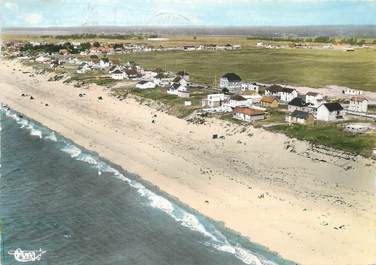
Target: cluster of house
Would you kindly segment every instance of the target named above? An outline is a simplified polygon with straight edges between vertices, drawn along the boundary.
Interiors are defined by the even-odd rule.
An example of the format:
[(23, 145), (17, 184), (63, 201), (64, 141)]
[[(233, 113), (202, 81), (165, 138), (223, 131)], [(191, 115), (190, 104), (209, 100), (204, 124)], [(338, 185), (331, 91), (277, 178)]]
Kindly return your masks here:
[(185, 71), (181, 71), (176, 73), (155, 71), (149, 71), (144, 69), (140, 66), (132, 63), (128, 63), (123, 66), (112, 66), (109, 71), (111, 75), (112, 79), (118, 80), (122, 80), (126, 79), (138, 81), (136, 88), (144, 90), (145, 89), (151, 89), (157, 87), (162, 87), (167, 89), (167, 94), (174, 95), (184, 98), (189, 98), (190, 96), (189, 85), (190, 87), (190, 75)]
[(202, 102), (203, 106), (206, 107), (205, 111), (212, 112), (233, 112), (234, 118), (249, 122), (265, 119), (267, 109), (278, 108), (280, 104), (287, 105), (287, 110), (286, 121), (290, 123), (307, 124), (313, 124), (315, 120), (322, 121), (337, 121), (343, 119), (347, 112), (367, 113), (368, 101), (364, 96), (354, 95), (350, 100), (346, 110), (342, 104), (338, 102), (330, 102), (321, 94), (314, 92), (309, 92), (304, 95), (300, 95), (295, 89), (276, 85), (265, 87), (263, 96), (259, 94), (259, 85), (255, 83), (243, 82), (237, 74), (233, 73), (226, 73), (220, 80), (220, 87), (224, 93), (208, 95)]
[(34, 61), (38, 63), (47, 64), (50, 69), (55, 69), (58, 67), (65, 68), (65, 64), (77, 65), (76, 73), (83, 74), (89, 71), (96, 70), (107, 70), (112, 66), (112, 62), (107, 59), (109, 58), (104, 58), (95, 60), (87, 61), (79, 59), (75, 57), (71, 57), (61, 58), (42, 53), (35, 57), (24, 56), (19, 58), (25, 60)]
[(117, 44), (115, 48), (112, 44), (102, 47), (92, 47), (88, 50), (84, 52), (81, 52), (81, 55), (101, 55), (122, 54), (142, 52), (152, 52), (175, 51), (188, 51), (221, 50), (234, 50), (242, 48), (240, 45), (235, 45), (229, 44), (223, 45), (211, 44), (189, 45), (180, 46), (172, 47), (162, 47), (164, 46), (155, 47), (145, 44), (139, 43), (135, 44), (129, 43), (122, 44)]
[[(160, 52), (167, 51), (191, 51), (214, 50), (232, 50), (239, 49), (242, 47), (239, 45), (228, 44), (224, 45), (210, 44), (190, 45), (171, 47), (165, 47), (161, 46), (155, 47), (151, 45), (144, 43), (111, 43), (101, 44), (97, 42), (91, 42), (90, 45), (83, 49), (82, 50), (82, 45), (87, 44), (76, 41), (72, 41), (74, 42), (69, 42), (70, 46), (75, 50), (79, 50), (79, 54), (82, 56), (92, 56), (90, 55), (104, 56), (118, 54), (125, 54), (143, 52), (151, 52), (156, 51)], [(22, 47), (29, 45), (33, 47), (37, 47), (49, 44), (45, 41), (41, 42), (30, 41), (32, 42), (10, 42), (5, 44), (4, 48), (11, 53), (10, 55), (16, 56), (20, 56)], [(68, 55), (70, 54), (68, 49), (62, 48), (57, 52), (61, 55)], [(61, 41), (55, 44), (56, 46), (60, 45), (62, 47), (68, 43), (65, 41)]]
[(287, 48), (289, 46), (287, 45), (282, 45), (269, 43), (259, 42), (257, 44), (256, 42), (256, 47), (260, 48), (275, 49)]
[(216, 50), (236, 50), (241, 48), (241, 45), (235, 44), (234, 45), (232, 44), (219, 45), (215, 44), (202, 44), (198, 45), (187, 45), (180, 47), (176, 47), (175, 49), (179, 50), (190, 51), (209, 50), (215, 51)]
[(113, 80), (131, 80), (138, 81), (135, 88), (142, 89), (149, 89), (157, 87), (163, 87), (167, 89), (167, 93), (173, 95), (184, 98), (190, 97), (190, 93), (189, 89), (190, 83), (190, 75), (185, 71), (181, 71), (177, 73), (154, 71), (145, 70), (143, 67), (132, 62), (129, 62), (123, 65), (114, 64), (106, 57), (99, 59), (99, 57), (95, 55), (90, 56), (90, 58), (96, 58), (89, 61), (83, 60), (69, 55), (57, 57), (53, 54), (48, 54), (42, 52), (35, 56), (28, 56), (20, 57), (20, 59), (25, 59), (44, 64), (48, 64), (50, 69), (54, 69), (59, 66), (59, 67), (64, 68), (66, 64), (74, 65), (78, 68), (74, 71), (78, 74), (83, 74), (89, 71), (96, 70), (106, 71)]

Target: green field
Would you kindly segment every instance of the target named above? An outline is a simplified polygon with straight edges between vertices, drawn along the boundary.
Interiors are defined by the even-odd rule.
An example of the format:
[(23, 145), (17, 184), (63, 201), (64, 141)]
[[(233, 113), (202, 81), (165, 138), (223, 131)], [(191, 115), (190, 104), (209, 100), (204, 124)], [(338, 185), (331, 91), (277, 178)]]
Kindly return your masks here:
[(340, 85), (358, 89), (376, 91), (376, 49), (366, 49), (349, 52), (334, 50), (302, 49), (264, 49), (248, 48), (232, 51), (159, 52), (142, 53), (123, 55), (116, 55), (109, 58), (122, 63), (133, 61), (147, 68), (152, 69), (158, 67), (164, 70), (173, 71), (185, 70), (190, 73), (194, 82), (200, 82), (213, 85), (215, 80), (218, 82), (220, 76), (227, 72), (236, 72), (245, 80), (269, 83), (280, 83), (303, 86), (320, 87), (327, 85)]
[(376, 146), (376, 134), (372, 133), (361, 135), (354, 135), (343, 130), (343, 123), (319, 123), (313, 126), (293, 125), (292, 126), (286, 125), (278, 125), (271, 127), (271, 130), (283, 133), (291, 137), (308, 141), (313, 144), (323, 145), (335, 148), (336, 149), (358, 154), (369, 157), (372, 153), (373, 148)]

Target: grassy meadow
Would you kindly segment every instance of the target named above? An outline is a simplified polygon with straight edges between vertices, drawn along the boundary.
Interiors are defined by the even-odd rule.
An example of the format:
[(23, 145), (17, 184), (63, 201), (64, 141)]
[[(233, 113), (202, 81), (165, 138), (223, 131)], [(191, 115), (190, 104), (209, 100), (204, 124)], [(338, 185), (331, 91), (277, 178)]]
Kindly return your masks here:
[[(163, 41), (151, 41), (147, 39), (107, 39), (103, 38), (87, 39), (79, 39), (74, 41), (98, 41), (103, 44), (110, 43), (140, 43), (156, 47), (173, 47), (185, 45), (214, 44), (240, 44), (243, 49), (231, 51), (149, 52), (109, 56), (113, 61), (119, 63), (125, 63), (129, 61), (133, 61), (149, 69), (158, 68), (165, 69), (169, 71), (176, 71), (185, 70), (190, 73), (194, 82), (212, 85), (226, 72), (236, 72), (245, 80), (269, 83), (280, 83), (300, 86), (321, 87), (328, 85), (340, 85), (363, 90), (376, 91), (376, 50), (374, 46), (369, 49), (358, 49), (352, 53), (339, 50), (307, 49), (262, 49), (256, 48), (257, 39), (249, 39), (245, 36), (175, 36)], [(2, 34), (3, 41), (18, 40), (27, 40), (56, 42), (62, 40), (54, 38), (44, 38), (36, 36)], [(287, 44), (288, 42), (278, 41), (273, 44)], [(316, 43), (309, 43), (313, 45), (323, 45)], [(274, 41), (264, 41), (269, 44)]]
[(330, 147), (341, 150), (362, 155), (368, 157), (372, 155), (372, 151), (376, 144), (376, 133), (360, 134), (352, 134), (344, 131), (343, 129), (344, 123), (318, 123), (313, 126), (295, 125), (290, 126), (288, 125), (278, 125), (271, 127), (271, 130), (283, 133), (290, 137), (308, 141), (314, 144), (329, 146)]
[(190, 73), (194, 82), (200, 82), (213, 85), (215, 80), (218, 82), (220, 76), (227, 72), (236, 72), (245, 80), (269, 83), (278, 83), (302, 86), (321, 87), (328, 85), (337, 85), (346, 86), (357, 89), (376, 91), (376, 50), (372, 49), (357, 50), (353, 52), (348, 52), (336, 50), (302, 49), (266, 49), (248, 48), (239, 50), (229, 51), (154, 52), (112, 56), (111, 58), (122, 63), (129, 61), (134, 61), (150, 69), (157, 67), (171, 71), (185, 70)]

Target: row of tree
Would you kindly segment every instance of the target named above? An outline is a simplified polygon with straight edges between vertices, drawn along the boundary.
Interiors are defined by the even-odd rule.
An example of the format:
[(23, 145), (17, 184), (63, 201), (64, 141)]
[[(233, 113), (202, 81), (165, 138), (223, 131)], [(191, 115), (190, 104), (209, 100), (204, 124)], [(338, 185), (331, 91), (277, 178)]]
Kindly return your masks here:
[(58, 53), (60, 50), (65, 49), (70, 53), (73, 54), (77, 54), (81, 52), (81, 51), (85, 51), (91, 48), (92, 44), (88, 42), (84, 43), (82, 43), (76, 47), (71, 44), (70, 42), (67, 42), (63, 44), (47, 44), (37, 45), (35, 46), (29, 43), (25, 44), (21, 49), (21, 52), (34, 53), (44, 52), (47, 53)]

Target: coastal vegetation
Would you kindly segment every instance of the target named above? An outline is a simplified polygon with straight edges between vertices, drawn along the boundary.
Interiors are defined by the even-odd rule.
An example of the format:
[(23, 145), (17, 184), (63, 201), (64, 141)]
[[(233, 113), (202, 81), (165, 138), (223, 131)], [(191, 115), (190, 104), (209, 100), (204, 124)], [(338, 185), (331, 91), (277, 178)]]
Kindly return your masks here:
[[(201, 101), (202, 97), (206, 96), (207, 92), (197, 89), (192, 89), (191, 94), (189, 99), (180, 98), (173, 95), (167, 94), (165, 89), (161, 88), (156, 88), (152, 89), (143, 90), (137, 89), (132, 89), (131, 93), (142, 98), (149, 99), (163, 103), (167, 108), (169, 113), (178, 117), (183, 118), (189, 115), (195, 111), (201, 108)], [(192, 105), (190, 106), (185, 106), (184, 103), (186, 100), (190, 101)]]
[(376, 133), (362, 134), (352, 134), (344, 131), (343, 129), (344, 123), (318, 123), (314, 126), (294, 125), (276, 125), (269, 128), (273, 131), (283, 133), (290, 137), (308, 141), (313, 144), (328, 146), (340, 150), (346, 151), (350, 153), (356, 153), (368, 157), (372, 155), (372, 151), (376, 144)]

